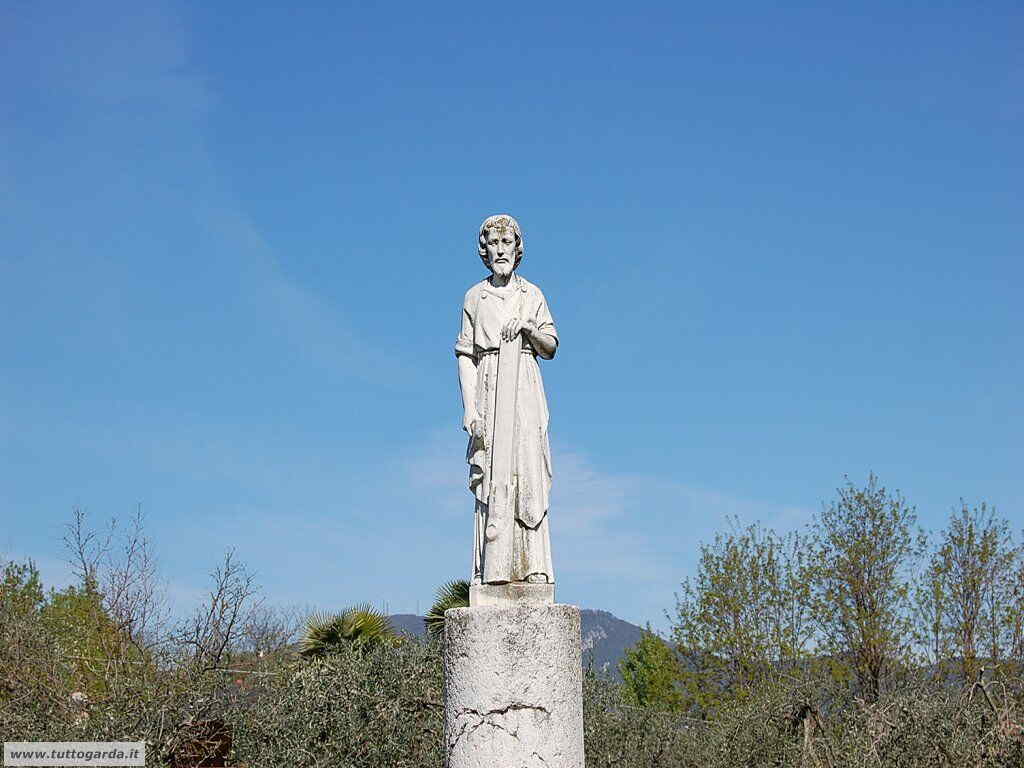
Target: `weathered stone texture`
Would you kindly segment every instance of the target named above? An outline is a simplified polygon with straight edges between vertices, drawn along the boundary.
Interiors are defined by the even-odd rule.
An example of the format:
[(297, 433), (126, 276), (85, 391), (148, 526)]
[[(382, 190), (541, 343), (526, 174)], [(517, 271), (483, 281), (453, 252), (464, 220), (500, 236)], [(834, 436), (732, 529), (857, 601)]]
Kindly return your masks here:
[(580, 612), (576, 606), (525, 604), (511, 607), (481, 607), (450, 609), (445, 616), (445, 737), (448, 768), (584, 768)]
[(517, 605), (521, 603), (554, 604), (554, 584), (534, 584), (517, 582), (515, 583), (471, 585), (470, 590), (470, 606), (504, 606)]

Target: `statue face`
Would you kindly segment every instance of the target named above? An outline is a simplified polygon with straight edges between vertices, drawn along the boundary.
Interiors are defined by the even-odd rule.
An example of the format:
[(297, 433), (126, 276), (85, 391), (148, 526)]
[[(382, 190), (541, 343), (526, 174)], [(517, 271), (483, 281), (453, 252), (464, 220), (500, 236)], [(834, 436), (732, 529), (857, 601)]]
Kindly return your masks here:
[(485, 243), (489, 266), (495, 275), (505, 277), (511, 274), (515, 265), (516, 251), (515, 237), (511, 228), (493, 227), (487, 230)]

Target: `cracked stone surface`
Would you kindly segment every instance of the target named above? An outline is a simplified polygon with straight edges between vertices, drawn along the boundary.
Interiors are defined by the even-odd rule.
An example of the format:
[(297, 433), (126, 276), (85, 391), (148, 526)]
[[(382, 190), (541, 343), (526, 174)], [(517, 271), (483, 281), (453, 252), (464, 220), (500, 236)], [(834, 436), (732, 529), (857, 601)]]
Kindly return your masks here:
[(445, 737), (448, 768), (580, 768), (584, 767), (580, 627), (580, 613), (578, 607), (558, 604), (525, 604), (514, 606), (482, 606), (447, 610), (445, 617)]

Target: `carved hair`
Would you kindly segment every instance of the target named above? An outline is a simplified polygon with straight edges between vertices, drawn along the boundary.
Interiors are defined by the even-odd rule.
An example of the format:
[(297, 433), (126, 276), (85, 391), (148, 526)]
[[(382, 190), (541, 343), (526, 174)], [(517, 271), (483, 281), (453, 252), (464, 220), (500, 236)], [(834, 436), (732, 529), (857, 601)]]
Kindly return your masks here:
[(478, 253), (485, 266), (490, 269), (486, 248), (487, 230), (494, 228), (505, 229), (511, 227), (515, 239), (516, 255), (513, 270), (518, 268), (523, 256), (523, 240), (518, 222), (511, 216), (506, 214), (491, 215), (483, 222), (480, 228), (478, 246)]

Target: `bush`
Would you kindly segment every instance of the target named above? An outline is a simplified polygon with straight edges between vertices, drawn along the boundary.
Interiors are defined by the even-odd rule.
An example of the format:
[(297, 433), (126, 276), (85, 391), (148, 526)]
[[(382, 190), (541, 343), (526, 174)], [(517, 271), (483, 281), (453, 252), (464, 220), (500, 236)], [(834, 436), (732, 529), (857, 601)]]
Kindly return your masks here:
[(387, 765), (396, 768), (442, 765), (442, 667), (438, 645), (407, 640), (397, 645), (339, 646), (334, 653), (322, 657), (290, 663), (276, 676), (266, 676), (253, 688), (247, 700), (239, 700), (226, 717), (234, 732), (235, 760), (252, 768), (277, 768), (282, 765), (380, 768)]
[[(320, 659), (292, 659), (242, 675), (178, 666), (107, 665), (102, 697), (89, 703), (86, 718), (70, 696), (73, 692), (51, 628), (35, 613), (0, 616), (0, 668), (4, 685), (0, 699), (0, 733), (8, 740), (146, 740), (149, 765), (172, 765), (176, 755), (191, 754), (214, 723), (232, 741), (228, 764), (248, 766), (417, 767), (443, 765), (442, 666), (438, 642), (406, 641), (393, 645), (342, 647)], [(723, 705), (708, 721), (628, 704), (620, 684), (589, 672), (584, 677), (584, 724), (587, 767), (637, 768), (724, 768), (772, 766), (835, 768), (925, 768), (966, 765), (995, 768), (1024, 765), (1021, 719), (1024, 687), (1019, 680), (990, 681), (962, 689), (923, 676), (908, 679), (870, 704), (826, 673), (766, 680), (746, 697)], [(209, 739), (212, 749), (225, 749), (225, 739)]]
[(873, 703), (851, 696), (849, 687), (826, 675), (802, 678), (782, 678), (763, 683), (747, 697), (724, 705), (713, 720), (696, 720), (669, 713), (623, 706), (613, 683), (589, 676), (585, 683), (586, 765), (627, 768), (759, 768), (766, 766), (837, 768), (933, 768), (937, 766), (969, 766), (996, 768), (1024, 765), (1024, 739), (1021, 714), (1024, 703), (1024, 685), (1020, 680), (992, 682), (958, 689), (920, 674)]

